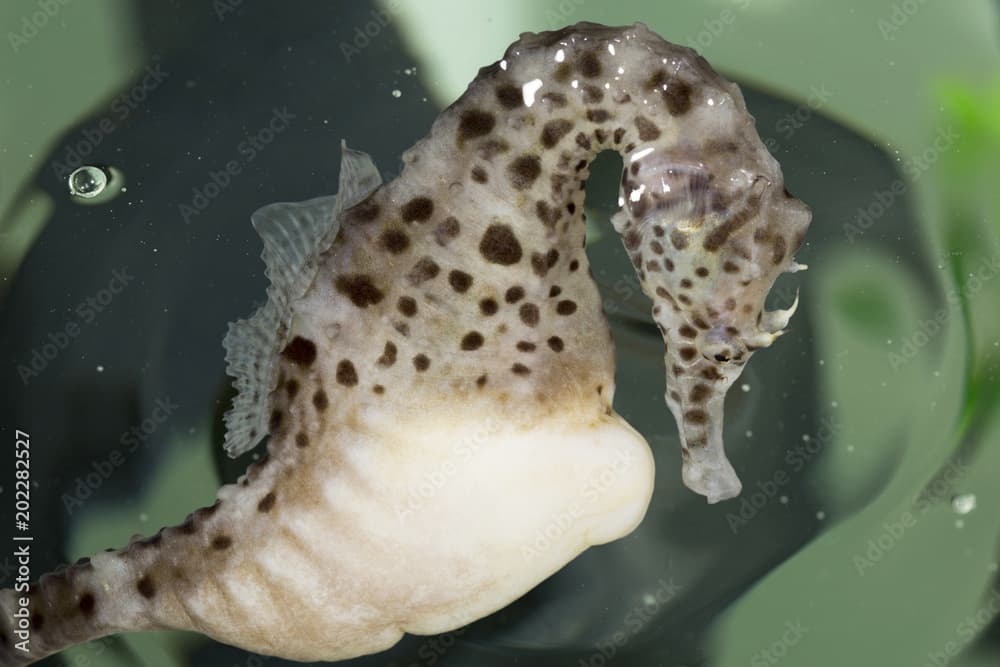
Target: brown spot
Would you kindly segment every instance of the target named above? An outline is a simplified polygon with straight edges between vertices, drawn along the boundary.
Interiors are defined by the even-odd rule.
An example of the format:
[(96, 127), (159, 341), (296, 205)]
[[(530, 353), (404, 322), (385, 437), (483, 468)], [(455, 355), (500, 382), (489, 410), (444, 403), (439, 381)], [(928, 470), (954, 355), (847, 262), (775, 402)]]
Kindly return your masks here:
[(429, 198), (424, 196), (420, 196), (412, 199), (402, 206), (400, 210), (400, 215), (403, 221), (408, 223), (417, 222), (423, 222), (429, 219), (433, 213), (434, 209), (434, 202)]
[(599, 57), (595, 51), (587, 51), (581, 55), (577, 63), (577, 68), (581, 75), (587, 78), (594, 78), (600, 75), (602, 71), (602, 65)]
[(702, 378), (715, 381), (724, 379), (724, 376), (719, 372), (717, 368), (713, 366), (710, 366), (702, 370), (700, 374)]
[(562, 292), (561, 286), (554, 285), (550, 288), (548, 296), (552, 298), (559, 296)]
[(382, 234), (379, 240), (380, 246), (389, 253), (397, 255), (406, 251), (410, 245), (410, 241), (409, 237), (405, 232), (395, 229), (389, 229)]
[(511, 366), (511, 370), (514, 374), (522, 376), (530, 375), (531, 371), (526, 365), (520, 363), (516, 363)]
[(414, 317), (418, 311), (417, 301), (413, 298), (408, 296), (400, 296), (397, 302), (397, 308), (400, 313), (407, 317)]
[(547, 273), (550, 265), (547, 263), (546, 256), (538, 252), (533, 252), (531, 258), (532, 269), (535, 275), (543, 279)]
[(679, 334), (684, 337), (689, 338), (697, 338), (697, 332), (694, 328), (687, 324), (683, 324), (678, 330)]
[(299, 367), (308, 367), (315, 361), (317, 354), (317, 350), (315, 345), (312, 341), (300, 336), (295, 336), (282, 351), (282, 356)]
[(273, 433), (277, 431), (280, 427), (283, 418), (283, 414), (280, 409), (276, 409), (272, 411), (269, 422), (269, 430)]
[(579, 261), (575, 259), (570, 262), (569, 267), (570, 272), (575, 272), (579, 267)]
[(691, 305), (692, 303), (691, 298), (684, 294), (680, 294), (677, 298), (677, 300), (681, 303), (685, 305)]
[(505, 84), (497, 87), (495, 92), (498, 101), (502, 107), (509, 110), (517, 108), (524, 105), (523, 94), (520, 88), (510, 84)]
[(647, 90), (659, 90), (671, 115), (677, 116), (682, 115), (691, 109), (692, 103), (691, 99), (693, 91), (692, 86), (681, 79), (671, 76), (664, 70), (658, 70), (646, 83)]
[[(592, 145), (589, 139), (582, 131), (575, 136), (575, 142), (582, 148), (586, 150), (591, 150)], [(586, 161), (583, 162), (586, 164)]]
[(383, 293), (373, 283), (369, 276), (362, 274), (351, 274), (337, 277), (335, 284), (337, 291), (348, 297), (355, 306), (362, 308), (379, 303), (383, 298)]
[(436, 241), (441, 247), (446, 246), (460, 234), (460, 225), (457, 219), (453, 216), (449, 216), (439, 223), (435, 230), (434, 235)]
[(472, 275), (460, 270), (452, 270), (449, 274), (449, 283), (454, 290), (459, 293), (465, 293), (470, 287), (473, 281)]
[(529, 188), (535, 181), (541, 173), (541, 163), (540, 159), (537, 155), (525, 154), (516, 158), (508, 165), (507, 170), (508, 178), (515, 189), (522, 190)]
[(479, 246), (480, 252), (487, 261), (502, 265), (513, 265), (520, 261), (522, 254), (522, 247), (511, 227), (506, 224), (492, 224), (486, 229)]
[(372, 222), (377, 219), (380, 213), (380, 206), (375, 202), (374, 193), (347, 211), (347, 217), (351, 222), (362, 223)]
[(407, 275), (408, 280), (415, 286), (417, 286), (436, 277), (440, 273), (440, 268), (436, 262), (429, 257), (425, 256), (418, 260)]
[(481, 166), (476, 166), (471, 170), (470, 174), (473, 181), (482, 184), (488, 183), (488, 175), (485, 169)]
[[(586, 116), (589, 121), (596, 123), (604, 123), (611, 119), (611, 115), (607, 110), (598, 108), (599, 109), (587, 109)], [(598, 143), (604, 143), (604, 138), (598, 137)]]
[(695, 271), (696, 276), (703, 278), (709, 276), (709, 270), (704, 267), (698, 267)]
[(571, 300), (562, 300), (557, 303), (556, 312), (560, 315), (566, 316), (573, 314), (577, 309), (577, 303)]
[(471, 351), (479, 349), (484, 343), (484, 338), (480, 332), (472, 331), (465, 334), (461, 340), (461, 349), (467, 351)]
[(147, 574), (146, 574), (136, 582), (135, 586), (141, 596), (147, 599), (152, 598), (156, 593), (156, 584), (153, 583), (153, 579)]
[(696, 357), (697, 353), (696, 348), (688, 347), (684, 347), (679, 349), (679, 355), (681, 359), (686, 361), (690, 361)]
[(377, 384), (372, 387), (373, 392), (378, 395), (380, 395), (384, 394), (385, 390), (384, 386), (380, 384)]
[(285, 383), (284, 387), (289, 398), (290, 399), (294, 399), (298, 392), (300, 388), (299, 382), (294, 379), (290, 379)]
[(591, 84), (587, 84), (581, 87), (582, 93), (582, 98), (585, 104), (596, 104), (601, 102), (604, 98), (604, 91), (599, 87)]
[(687, 278), (685, 278), (680, 280), (679, 286), (685, 289), (689, 289), (693, 286), (693, 282)]
[(495, 116), (491, 113), (486, 111), (475, 109), (470, 109), (463, 112), (460, 116), (459, 124), (457, 134), (457, 142), (459, 146), (463, 145), (465, 141), (487, 135), (494, 129), (496, 122)]
[(81, 613), (88, 617), (94, 614), (96, 603), (95, 597), (91, 592), (87, 591), (80, 596), (78, 603), (78, 607)]
[(707, 414), (703, 410), (693, 409), (694, 410), (689, 410), (684, 413), (684, 420), (693, 424), (705, 424), (708, 420)]
[(540, 317), (539, 309), (534, 303), (524, 303), (519, 309), (519, 315), (522, 322), (528, 326), (533, 327), (538, 324)]
[(350, 360), (342, 360), (337, 364), (336, 375), (336, 381), (340, 384), (348, 387), (352, 387), (358, 385), (358, 375), (354, 365)]
[(560, 211), (556, 208), (551, 207), (545, 200), (537, 200), (535, 208), (536, 216), (548, 227), (554, 227), (556, 223), (561, 216)]
[(544, 125), (541, 134), (541, 143), (547, 148), (552, 148), (567, 134), (572, 130), (574, 124), (570, 121), (565, 119), (556, 119), (548, 122)]
[(386, 341), (384, 348), (384, 351), (377, 361), (377, 364), (384, 367), (389, 367), (393, 365), (397, 358), (397, 348), (395, 344), (390, 341)]
[(480, 388), (484, 387), (487, 382), (487, 375), (483, 375), (479, 376), (476, 381), (476, 385)]
[(301, 448), (305, 448), (309, 446), (309, 438), (307, 434), (303, 432), (298, 432), (295, 437), (295, 443), (297, 447)]
[(707, 384), (699, 383), (692, 388), (688, 399), (693, 403), (702, 403), (708, 398), (711, 393), (711, 389)]
[(558, 64), (554, 72), (554, 77), (558, 82), (563, 83), (568, 81), (572, 74), (572, 68), (568, 62), (564, 62)]
[(430, 365), (430, 360), (425, 354), (421, 353), (413, 357), (412, 362), (415, 368), (418, 372), (422, 372), (427, 370)]
[(488, 316), (495, 315), (499, 307), (495, 299), (489, 298), (484, 298), (479, 303), (480, 311), (483, 315)]
[(563, 351), (564, 347), (564, 341), (558, 336), (552, 336), (547, 339), (547, 343), (550, 348), (555, 352), (559, 352)]
[(772, 243), (772, 260), (773, 264), (777, 265), (781, 263), (785, 256), (787, 251), (787, 243), (783, 236), (774, 236)]
[(318, 411), (322, 412), (326, 410), (329, 404), (329, 401), (325, 390), (321, 389), (314, 393), (312, 400), (314, 406)]
[(508, 304), (512, 304), (516, 303), (524, 297), (525, 293), (524, 288), (516, 284), (505, 291), (505, 300)]
[(224, 550), (229, 548), (232, 544), (232, 540), (229, 536), (223, 535), (219, 535), (212, 539), (211, 547), (216, 550)]
[(732, 262), (727, 260), (724, 263), (722, 267), (724, 272), (729, 273), (738, 273), (740, 269), (739, 270), (739, 266)]
[(519, 341), (516, 345), (516, 349), (522, 352), (534, 352), (536, 349), (536, 345), (528, 341)]
[(683, 250), (688, 247), (689, 243), (688, 235), (678, 230), (673, 230), (670, 235), (670, 239), (673, 246), (678, 250)]
[(276, 498), (275, 493), (272, 491), (265, 495), (259, 502), (257, 508), (259, 512), (266, 513), (270, 511), (274, 507)]
[(555, 92), (550, 92), (542, 95), (541, 100), (555, 108), (564, 108), (567, 104), (566, 96), (561, 93)]
[(640, 141), (652, 141), (658, 138), (661, 134), (659, 128), (650, 120), (642, 116), (638, 116), (635, 120), (635, 124), (638, 130)]
[(44, 616), (40, 613), (36, 612), (31, 615), (31, 628), (36, 631), (40, 630), (44, 625)]

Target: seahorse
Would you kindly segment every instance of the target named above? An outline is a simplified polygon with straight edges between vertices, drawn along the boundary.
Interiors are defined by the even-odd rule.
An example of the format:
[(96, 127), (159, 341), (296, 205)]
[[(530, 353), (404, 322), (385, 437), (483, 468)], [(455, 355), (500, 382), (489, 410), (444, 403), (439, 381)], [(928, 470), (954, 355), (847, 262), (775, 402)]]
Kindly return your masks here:
[(561, 30), (522, 35), (495, 64), (482, 68), (464, 94), (435, 120), (428, 136), (404, 153), (402, 175), (384, 185), (369, 156), (344, 146), (338, 195), (267, 206), (253, 215), (270, 281), (267, 303), (250, 318), (232, 324), (223, 344), (239, 394), (226, 418), (225, 449), (237, 456), (267, 438), (267, 456), (182, 523), (44, 576), (28, 589), (2, 591), (0, 665), (22, 665), (82, 641), (121, 631), (187, 628), (248, 650), (298, 660), (337, 660), (385, 650), (407, 633), (432, 634), (457, 628), (509, 604), (589, 547), (624, 537), (641, 522), (653, 490), (653, 459), (647, 443), (612, 407), (615, 385), (612, 337), (585, 251), (584, 194), (591, 161), (602, 150), (618, 151), (624, 162), (619, 211), (612, 220), (634, 264), (664, 342), (666, 402), (680, 429), (683, 482), (712, 503), (738, 495), (741, 486), (721, 443), (724, 396), (754, 351), (775, 341), (796, 308), (765, 312), (764, 300), (778, 274), (803, 268), (792, 259), (810, 221), (809, 209), (784, 189), (780, 167), (760, 141), (739, 90), (692, 50), (668, 43), (641, 24), (617, 28), (584, 22)]

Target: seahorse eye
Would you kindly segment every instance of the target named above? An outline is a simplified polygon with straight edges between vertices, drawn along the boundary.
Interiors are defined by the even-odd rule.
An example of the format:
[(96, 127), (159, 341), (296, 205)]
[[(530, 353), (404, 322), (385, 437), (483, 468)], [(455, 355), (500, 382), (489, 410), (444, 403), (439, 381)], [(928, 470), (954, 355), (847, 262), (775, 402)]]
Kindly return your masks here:
[(722, 327), (717, 327), (706, 334), (704, 347), (702, 351), (705, 358), (721, 363), (738, 362), (745, 353), (745, 347), (738, 337), (727, 332)]

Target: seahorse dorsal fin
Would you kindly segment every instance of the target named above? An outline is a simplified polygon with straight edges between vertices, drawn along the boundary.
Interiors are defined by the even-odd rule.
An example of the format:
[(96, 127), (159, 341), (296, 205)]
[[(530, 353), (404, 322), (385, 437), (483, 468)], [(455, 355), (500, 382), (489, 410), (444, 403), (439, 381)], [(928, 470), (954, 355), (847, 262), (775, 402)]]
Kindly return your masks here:
[(268, 432), (268, 397), (276, 383), (276, 362), (279, 352), (285, 345), (294, 301), (302, 296), (313, 282), (318, 267), (317, 256), (334, 241), (338, 232), (341, 213), (361, 201), (381, 185), (381, 178), (369, 155), (347, 147), (343, 142), (339, 193), (299, 202), (281, 202), (264, 206), (252, 214), (251, 219), (264, 244), (262, 255), (270, 285), (267, 290), (267, 302), (250, 317), (230, 323), (223, 345), (226, 351), (227, 372), (233, 379), (237, 394), (232, 407), (225, 415), (226, 432), (224, 447), (231, 457), (236, 457), (253, 448)]

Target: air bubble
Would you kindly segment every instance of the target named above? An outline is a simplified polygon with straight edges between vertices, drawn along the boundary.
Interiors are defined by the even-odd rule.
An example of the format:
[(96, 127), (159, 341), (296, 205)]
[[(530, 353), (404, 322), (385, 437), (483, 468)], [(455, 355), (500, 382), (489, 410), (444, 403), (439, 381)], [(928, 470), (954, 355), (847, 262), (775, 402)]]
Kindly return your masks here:
[(973, 494), (962, 494), (954, 497), (951, 499), (952, 508), (957, 514), (964, 515), (972, 511), (976, 506), (976, 496)]
[(91, 199), (100, 195), (108, 185), (109, 179), (108, 174), (100, 167), (88, 165), (79, 168), (72, 172), (68, 178), (69, 191), (72, 196)]

